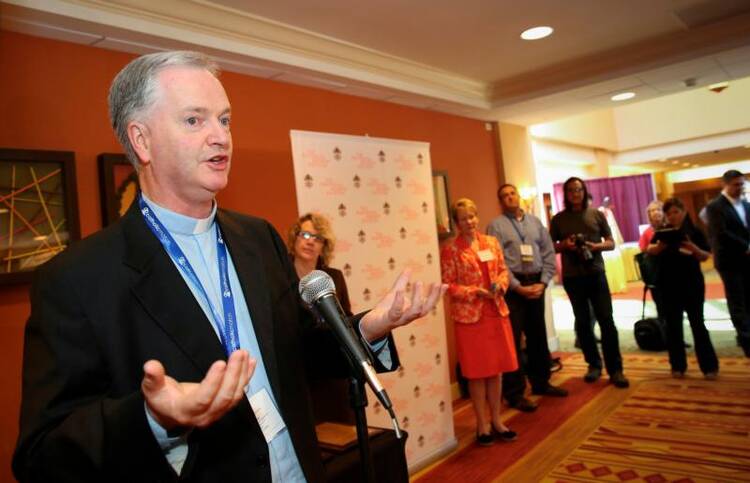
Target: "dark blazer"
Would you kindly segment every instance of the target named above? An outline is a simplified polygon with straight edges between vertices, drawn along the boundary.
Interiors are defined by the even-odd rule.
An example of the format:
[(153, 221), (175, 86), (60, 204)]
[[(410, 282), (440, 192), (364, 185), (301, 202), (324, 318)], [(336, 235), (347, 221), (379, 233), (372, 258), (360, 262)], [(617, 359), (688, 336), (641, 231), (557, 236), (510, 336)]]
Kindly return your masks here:
[[(721, 193), (707, 205), (708, 227), (715, 263), (717, 270), (732, 270), (742, 258), (747, 256), (748, 247), (750, 243), (750, 231), (743, 223), (730, 201)], [(750, 217), (750, 203), (742, 199), (743, 205), (746, 213), (746, 217)]]
[[(178, 271), (134, 204), (121, 221), (74, 245), (38, 270), (31, 294), (31, 315), (26, 326), (20, 435), (12, 466), (18, 480), (40, 482), (67, 481), (173, 481), (177, 477), (160, 449), (147, 422), (140, 385), (145, 361), (153, 358), (162, 361), (168, 374), (179, 381), (200, 381), (214, 361), (227, 358), (212, 327)], [(288, 260), (284, 244), (272, 226), (263, 220), (221, 210), (216, 215), (238, 274), (271, 385), (307, 481), (323, 481), (324, 473), (315, 434), (306, 377), (306, 365), (340, 366), (345, 363), (334, 340), (327, 331), (311, 330), (312, 324), (299, 302), (296, 273)], [(190, 450), (180, 479), (204, 482), (271, 482), (268, 447), (246, 398), (240, 404), (208, 428), (192, 430), (188, 439)], [(315, 347), (315, 357), (307, 360), (305, 348)]]

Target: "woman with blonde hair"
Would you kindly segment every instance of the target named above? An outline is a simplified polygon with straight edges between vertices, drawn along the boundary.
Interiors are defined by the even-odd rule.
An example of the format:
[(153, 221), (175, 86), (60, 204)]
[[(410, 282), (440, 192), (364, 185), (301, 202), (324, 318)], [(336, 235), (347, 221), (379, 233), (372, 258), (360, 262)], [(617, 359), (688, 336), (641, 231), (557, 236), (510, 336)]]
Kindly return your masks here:
[[(496, 238), (481, 234), (477, 229), (479, 221), (475, 204), (471, 199), (461, 198), (451, 206), (451, 215), (458, 228), (458, 236), (441, 250), (441, 265), (443, 282), (449, 285), (450, 313), (454, 323), (457, 354), (463, 375), (468, 379), (469, 392), (477, 419), (477, 443), (483, 446), (493, 444), (495, 437), (503, 441), (512, 441), (518, 436), (503, 424), (501, 418), (501, 373), (517, 370), (517, 363), (513, 335), (504, 296), (509, 284), (509, 278), (502, 251)], [(489, 402), (490, 418), (486, 416), (486, 402)]]
[(346, 283), (342, 272), (329, 266), (332, 259), (335, 246), (335, 239), (329, 221), (322, 215), (315, 213), (305, 213), (288, 229), (287, 246), (297, 274), (300, 279), (316, 269), (324, 271), (334, 280), (337, 296), (346, 315), (352, 315)]

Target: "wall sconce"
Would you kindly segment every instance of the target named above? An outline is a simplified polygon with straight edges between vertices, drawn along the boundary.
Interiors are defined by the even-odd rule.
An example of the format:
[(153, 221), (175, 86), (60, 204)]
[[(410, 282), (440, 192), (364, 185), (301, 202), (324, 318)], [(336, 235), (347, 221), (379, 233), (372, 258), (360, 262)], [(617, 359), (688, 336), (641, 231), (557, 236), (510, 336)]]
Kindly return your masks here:
[(536, 199), (538, 194), (536, 187), (530, 186), (519, 187), (519, 195), (523, 202), (525, 211), (533, 213)]

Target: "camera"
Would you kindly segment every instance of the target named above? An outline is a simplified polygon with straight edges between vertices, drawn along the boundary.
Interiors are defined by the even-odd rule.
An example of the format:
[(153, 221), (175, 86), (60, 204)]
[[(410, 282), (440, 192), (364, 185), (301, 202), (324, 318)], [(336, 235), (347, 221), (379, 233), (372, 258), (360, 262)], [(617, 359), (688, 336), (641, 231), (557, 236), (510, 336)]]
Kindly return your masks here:
[(593, 254), (591, 250), (586, 243), (585, 236), (580, 233), (574, 235), (574, 239), (575, 245), (582, 259), (586, 262), (593, 260)]

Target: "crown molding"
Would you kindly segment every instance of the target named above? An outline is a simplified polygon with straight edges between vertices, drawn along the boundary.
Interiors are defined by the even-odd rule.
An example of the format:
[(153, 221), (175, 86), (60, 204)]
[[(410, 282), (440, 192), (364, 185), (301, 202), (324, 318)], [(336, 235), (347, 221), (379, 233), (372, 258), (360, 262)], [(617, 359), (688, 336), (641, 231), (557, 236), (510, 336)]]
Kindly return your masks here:
[(333, 80), (350, 80), (359, 85), (373, 85), (479, 109), (489, 109), (489, 84), (440, 70), (425, 65), (212, 3), (206, 0), (2, 0), (7, 4), (19, 7), (15, 13), (33, 18), (36, 12), (65, 18), (74, 27), (87, 28), (105, 38), (110, 36), (109, 28), (114, 29), (112, 36), (118, 37), (132, 33), (137, 38), (147, 36), (157, 41), (149, 44), (156, 48), (173, 48), (177, 45), (183, 45), (187, 48), (201, 48), (245, 59), (251, 63), (267, 63), (281, 69), (289, 66), (292, 72), (306, 72), (329, 77)]

